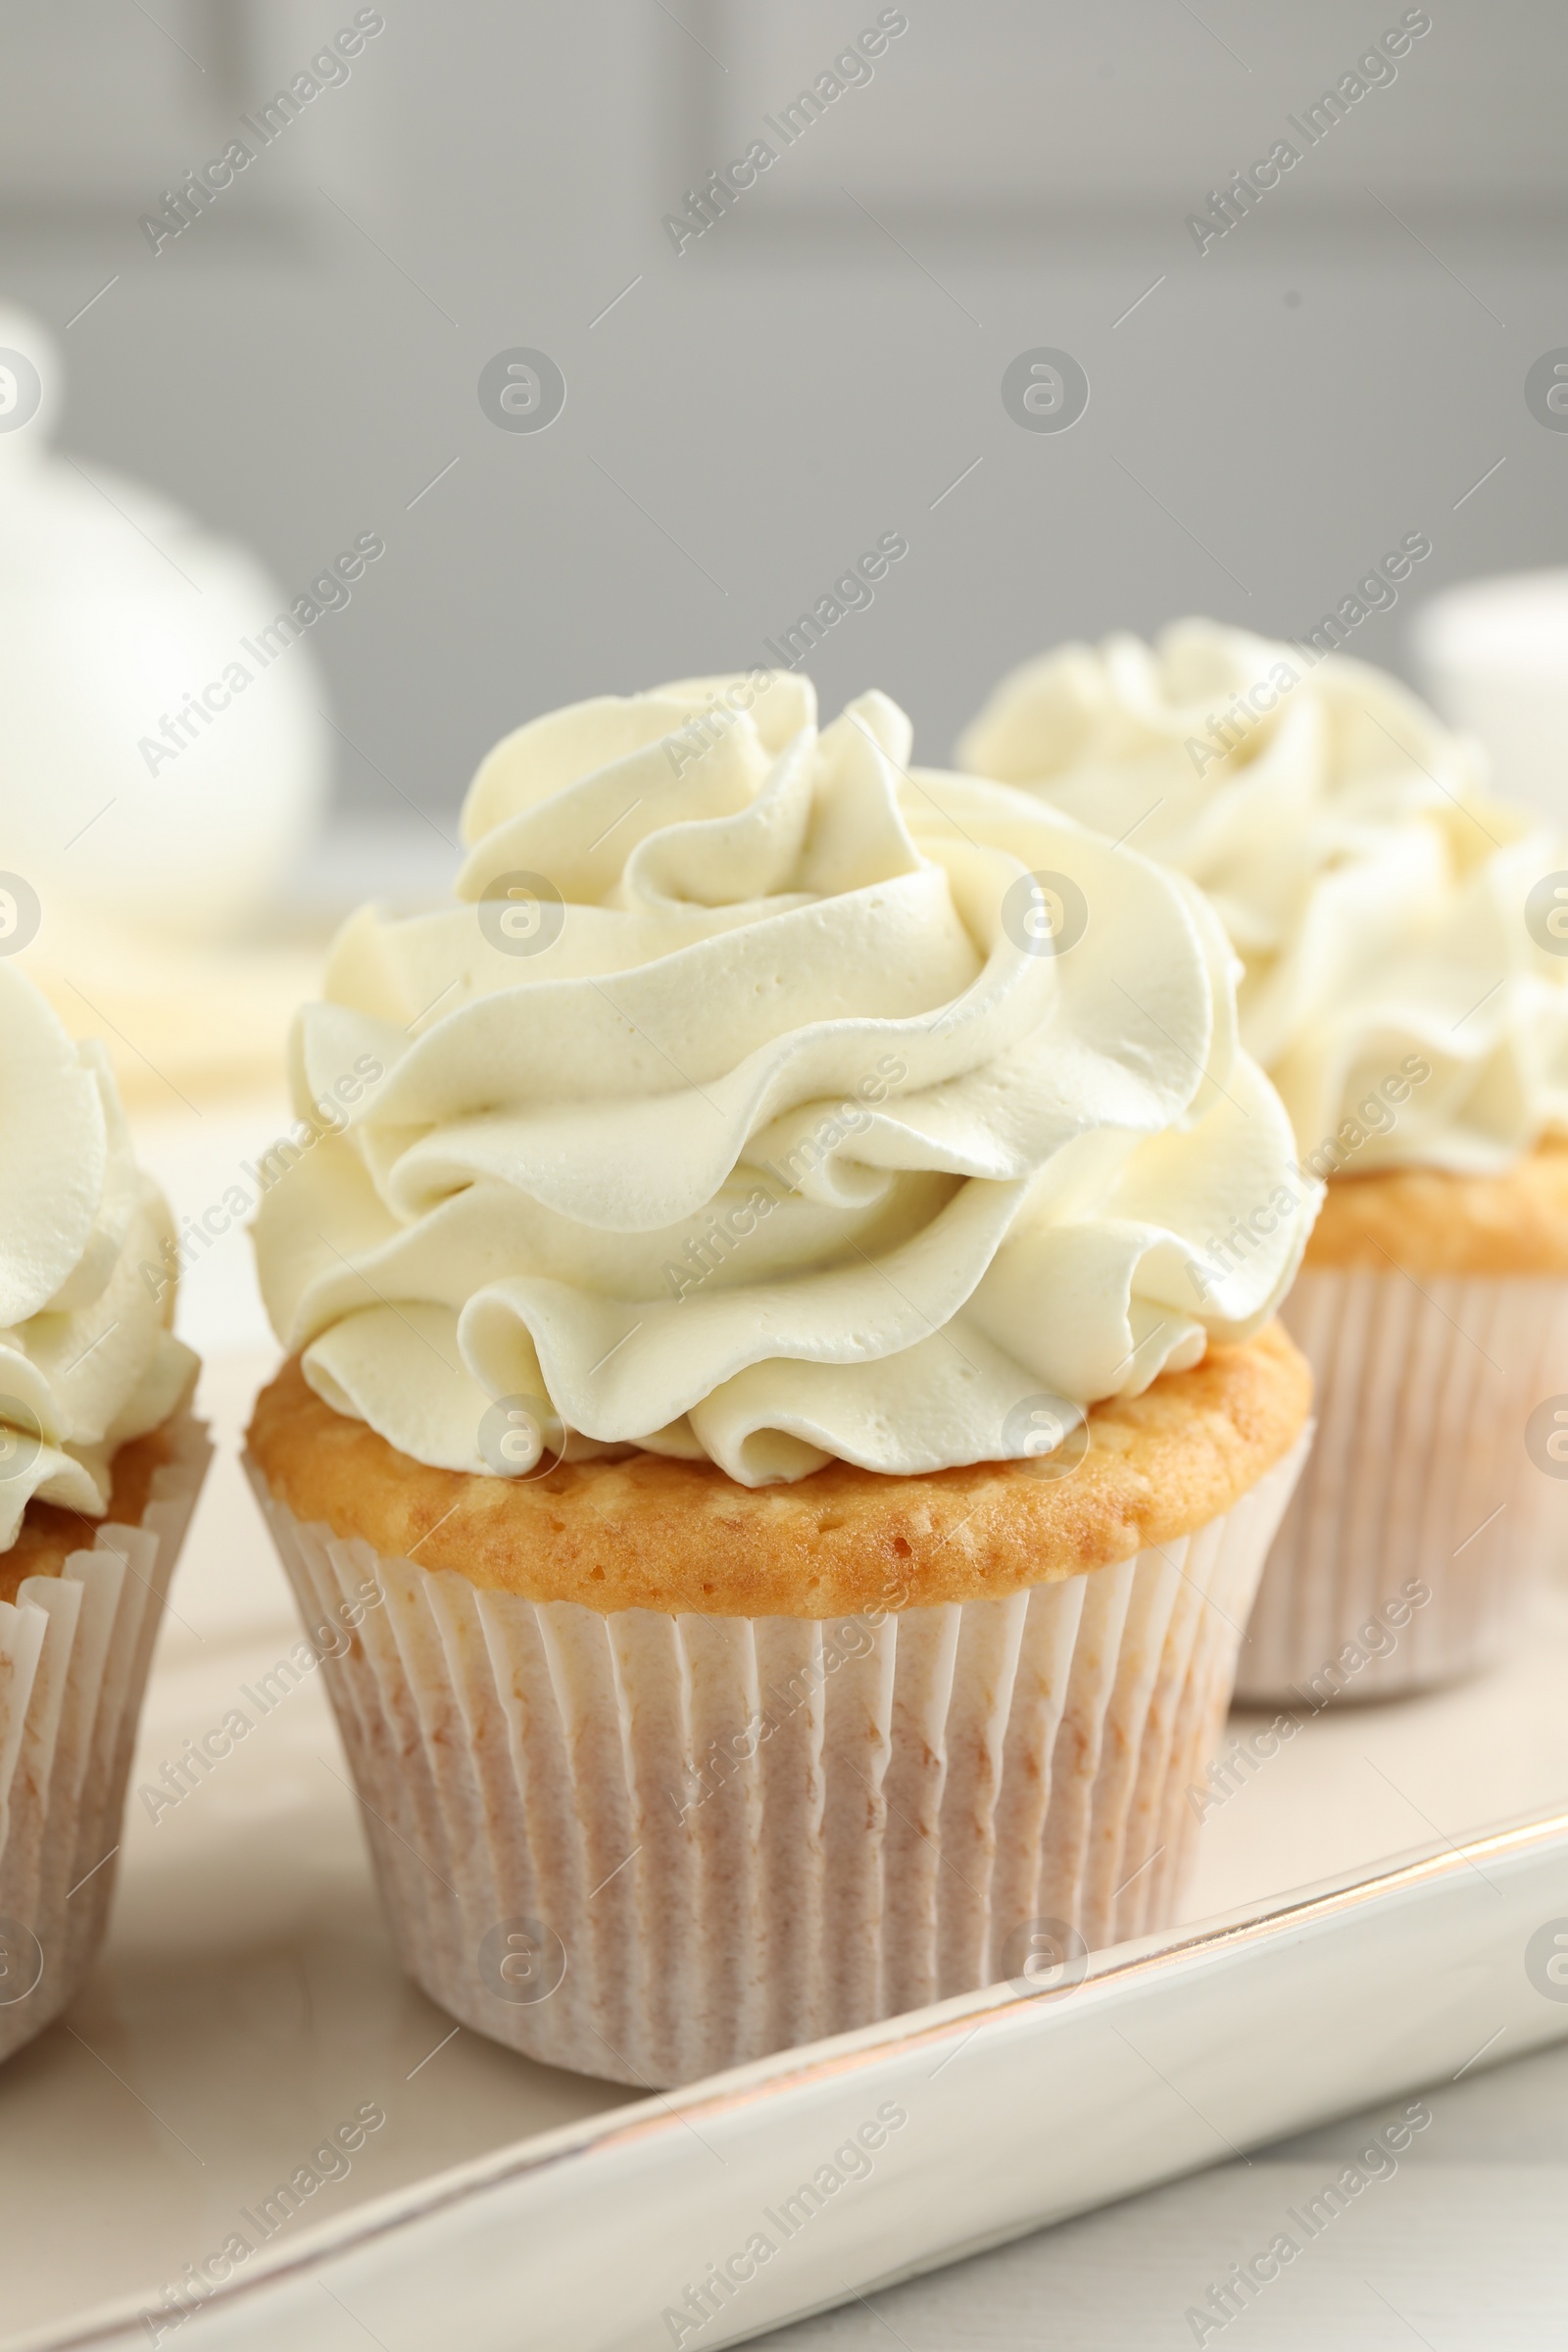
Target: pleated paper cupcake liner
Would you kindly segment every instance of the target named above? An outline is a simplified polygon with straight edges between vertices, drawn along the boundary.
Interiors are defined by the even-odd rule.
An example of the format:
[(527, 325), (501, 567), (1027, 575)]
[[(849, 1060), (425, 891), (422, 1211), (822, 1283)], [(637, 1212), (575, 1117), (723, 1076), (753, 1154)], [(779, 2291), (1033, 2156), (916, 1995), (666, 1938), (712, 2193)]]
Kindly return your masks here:
[(1091, 1948), (1179, 1917), (1200, 1810), (1186, 1801), (1217, 1742), (1255, 1580), (1306, 1451), (1305, 1438), (1227, 1513), (1193, 1535), (1111, 1566), (991, 1599), (818, 1620), (598, 1612), (476, 1589), (454, 1570), (430, 1571), (300, 1522), (251, 1474), (308, 1625), (342, 1621), (341, 1606), (378, 1590), (349, 1651), (324, 1663), (393, 1936), (408, 1973), (456, 2019), (538, 2060), (620, 2082), (667, 2085), (1013, 1976), (1032, 1984), (1057, 1982)]
[(1568, 1390), (1568, 1281), (1555, 1277), (1410, 1277), (1393, 1268), (1303, 1271), (1283, 1307), (1283, 1321), (1311, 1363), (1317, 1392), (1318, 1439), (1265, 1568), (1237, 1675), (1240, 1701), (1318, 1707), (1338, 1699), (1392, 1696), (1464, 1677), (1498, 1659), (1518, 1638), (1563, 1530), (1564, 1489), (1533, 1459), (1526, 1440), (1532, 1412), (1553, 1390)]
[(212, 1452), (203, 1425), (183, 1414), (171, 1426), (174, 1457), (155, 1471), (139, 1527), (109, 1521), (95, 1527), (92, 1544), (69, 1555), (60, 1576), (23, 1580), (15, 1603), (0, 1603), (0, 2060), (37, 2035), (73, 1999), (103, 1939), (115, 1879), (125, 1788), (152, 1651), (167, 1592)]

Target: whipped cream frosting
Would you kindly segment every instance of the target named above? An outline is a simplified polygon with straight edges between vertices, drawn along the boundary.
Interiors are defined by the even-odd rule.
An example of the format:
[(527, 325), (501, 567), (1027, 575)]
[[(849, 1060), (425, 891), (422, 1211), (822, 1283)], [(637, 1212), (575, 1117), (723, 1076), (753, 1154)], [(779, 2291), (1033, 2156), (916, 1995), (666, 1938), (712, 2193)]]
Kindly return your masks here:
[(116, 1448), (167, 1420), (192, 1385), (197, 1358), (172, 1335), (173, 1228), (157, 1186), (137, 1169), (106, 1054), (95, 1042), (74, 1043), (33, 985), (9, 964), (0, 963), (0, 1552), (13, 1546), (27, 1504), (34, 1495), (94, 1519), (107, 1513)]
[[(522, 726), (483, 761), (467, 798), (458, 906), (406, 919), (362, 909), (337, 938), (321, 1003), (304, 1008), (292, 1043), (296, 1106), (343, 1105), (263, 1200), (255, 1233), (263, 1290), (276, 1332), (320, 1396), (428, 1465), (524, 1475), (558, 1459), (631, 1447), (714, 1462), (747, 1487), (797, 1479), (835, 1457), (896, 1475), (1054, 1450), (1096, 1399), (1131, 1391), (1261, 1324), (1289, 1285), (1315, 1208), (1316, 1187), (1288, 1173), (1291, 1134), (1279, 1098), (1237, 1042), (1233, 959), (1218, 922), (1190, 884), (1019, 794), (960, 776), (909, 777), (909, 722), (881, 693), (864, 694), (819, 733), (811, 687), (797, 675), (760, 672), (587, 702)], [(1266, 1228), (1220, 1273), (1208, 1245), (1250, 1216)]]
[(1128, 635), (1064, 647), (1008, 676), (958, 746), (961, 765), (1009, 784), (1188, 874), (1208, 894), (1242, 961), (1241, 1037), (1285, 1098), (1301, 1155), (1321, 1173), (1418, 1163), (1469, 1174), (1501, 1171), (1544, 1137), (1568, 1129), (1568, 963), (1530, 896), (1568, 866), (1568, 845), (1537, 819), (1488, 797), (1481, 747), (1449, 731), (1400, 684), (1368, 664), (1193, 619), (1169, 628), (1152, 648)]

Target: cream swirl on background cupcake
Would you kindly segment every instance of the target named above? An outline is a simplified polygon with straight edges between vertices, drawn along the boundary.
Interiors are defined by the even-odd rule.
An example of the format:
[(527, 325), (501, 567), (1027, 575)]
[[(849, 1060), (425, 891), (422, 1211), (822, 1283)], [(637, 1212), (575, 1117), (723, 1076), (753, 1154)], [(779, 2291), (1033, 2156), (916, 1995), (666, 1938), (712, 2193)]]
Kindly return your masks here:
[[(1197, 620), (1171, 626), (1152, 649), (1130, 635), (1064, 647), (1008, 676), (958, 746), (962, 766), (1017, 787), (1191, 876), (1209, 894), (1246, 967), (1240, 994), (1242, 1040), (1281, 1089), (1303, 1155), (1346, 1134), (1356, 1170), (1414, 1163), (1466, 1173), (1504, 1169), (1544, 1136), (1568, 1130), (1568, 960), (1551, 952), (1531, 893), (1568, 863), (1568, 848), (1533, 817), (1487, 797), (1480, 747), (1450, 732), (1397, 682), (1366, 664)], [(1419, 1065), (1429, 1069), (1389, 1118), (1387, 1082)]]
[(0, 963), (0, 1552), (13, 1548), (27, 1503), (34, 1496), (97, 1519), (109, 1508), (112, 1458), (120, 1446), (154, 1429), (172, 1413), (191, 1384), (197, 1358), (165, 1328), (173, 1294), (165, 1269), (174, 1237), (169, 1211), (154, 1183), (138, 1171), (106, 1054), (95, 1042), (74, 1043), (31, 982)]
[[(423, 1463), (475, 1472), (629, 1446), (714, 1463), (748, 1487), (803, 1477), (832, 1456), (896, 1475), (1034, 1452), (1048, 1397), (1062, 1423), (1261, 1325), (1290, 1284), (1310, 1222), (1316, 1188), (1288, 1176), (1291, 1134), (1280, 1101), (1236, 1038), (1233, 961), (1215, 918), (1185, 881), (1011, 792), (956, 776), (904, 786), (910, 728), (892, 702), (867, 693), (819, 735), (807, 682), (759, 672), (581, 704), (521, 727), (484, 760), (464, 812), (470, 852), (452, 909), (399, 920), (366, 908), (339, 935), (321, 1003), (302, 1012), (292, 1053), (298, 1103), (327, 1099), (357, 1062), (382, 1074), (263, 1200), (256, 1244), (269, 1313), (319, 1396)], [(1190, 1267), (1211, 1236), (1274, 1199), (1273, 1233), (1206, 1298)], [(498, 1399), (542, 1399), (533, 1438), (499, 1459), (483, 1434)]]

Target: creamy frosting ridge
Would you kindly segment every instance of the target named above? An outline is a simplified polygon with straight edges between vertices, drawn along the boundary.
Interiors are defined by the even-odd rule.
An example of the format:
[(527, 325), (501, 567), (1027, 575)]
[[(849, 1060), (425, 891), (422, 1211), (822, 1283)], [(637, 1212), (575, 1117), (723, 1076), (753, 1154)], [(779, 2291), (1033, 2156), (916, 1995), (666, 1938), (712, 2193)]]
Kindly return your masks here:
[(197, 1358), (170, 1331), (174, 1288), (165, 1270), (174, 1241), (171, 1217), (157, 1187), (137, 1169), (107, 1057), (96, 1042), (74, 1044), (30, 980), (0, 962), (0, 1551), (11, 1549), (32, 1496), (101, 1519), (110, 1503), (112, 1458), (119, 1446), (168, 1419), (192, 1384)]
[[(322, 1398), (427, 1464), (524, 1475), (553, 1459), (631, 1447), (712, 1461), (748, 1487), (803, 1477), (831, 1457), (904, 1474), (1054, 1448), (1093, 1399), (1132, 1391), (1262, 1323), (1290, 1283), (1316, 1204), (1312, 1181), (1289, 1175), (1290, 1129), (1278, 1097), (1237, 1042), (1233, 959), (1217, 920), (1189, 883), (1015, 792), (959, 776), (908, 776), (909, 723), (884, 695), (864, 694), (819, 733), (811, 688), (799, 676), (759, 672), (587, 702), (522, 726), (482, 762), (464, 811), (469, 853), (452, 908), (401, 919), (368, 907), (338, 936), (323, 994), (296, 1023), (293, 1084), (300, 1108), (341, 1094), (345, 1071), (376, 1072), (345, 1116), (266, 1194), (256, 1227), (259, 1272), (273, 1326)], [(1215, 1237), (1252, 1217), (1251, 1241), (1223, 1274), (1206, 1254)]]
[(1299, 1152), (1321, 1172), (1418, 1163), (1469, 1174), (1502, 1170), (1544, 1137), (1568, 1130), (1568, 940), (1551, 883), (1568, 879), (1568, 845), (1539, 820), (1488, 797), (1481, 747), (1451, 732), (1398, 682), (1361, 662), (1196, 620), (1170, 627), (1152, 648), (1128, 635), (1064, 647), (1008, 676), (958, 746), (961, 765), (1016, 787), (1187, 873), (1208, 893), (1245, 966), (1240, 995), (1242, 1041), (1273, 1077), (1291, 1113)]

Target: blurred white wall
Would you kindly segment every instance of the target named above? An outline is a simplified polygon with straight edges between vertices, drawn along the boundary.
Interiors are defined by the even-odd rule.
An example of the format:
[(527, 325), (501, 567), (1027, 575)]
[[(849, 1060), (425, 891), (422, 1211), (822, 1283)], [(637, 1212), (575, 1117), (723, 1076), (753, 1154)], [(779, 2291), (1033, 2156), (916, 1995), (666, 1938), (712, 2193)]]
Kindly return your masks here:
[[(1526, 408), (1526, 369), (1568, 336), (1559, 243), (1568, 167), (1560, 126), (1568, 13), (1544, 0), (1447, 5), (1288, 172), (1200, 255), (1186, 219), (1417, 11), (1351, 1), (1185, 0), (906, 0), (907, 25), (707, 232), (677, 250), (662, 221), (884, 13), (879, 0), (389, 0), (350, 64), (156, 255), (138, 220), (366, 11), (282, 0), (4, 0), (0, 24), (0, 292), (42, 313), (68, 351), (67, 447), (171, 493), (301, 588), (362, 531), (383, 534), (387, 553), (312, 633), (331, 689), (344, 806), (412, 822), (411, 804), (448, 812), (488, 743), (540, 709), (593, 691), (750, 662), (886, 532), (908, 539), (865, 607), (833, 625), (810, 665), (829, 702), (875, 681), (912, 709), (922, 757), (939, 760), (1001, 668), (1049, 641), (1200, 610), (1286, 634), (1305, 629), (1406, 533), (1429, 535), (1433, 554), (1352, 649), (1398, 666), (1412, 590), (1562, 557), (1568, 441)], [(1090, 407), (1068, 433), (1020, 430), (999, 394), (1006, 364), (1038, 346), (1067, 350), (1089, 374)], [(565, 408), (546, 431), (500, 430), (477, 397), (485, 363), (517, 347), (545, 352), (565, 375)]]

